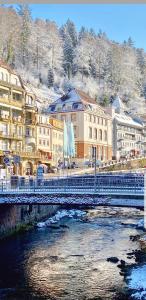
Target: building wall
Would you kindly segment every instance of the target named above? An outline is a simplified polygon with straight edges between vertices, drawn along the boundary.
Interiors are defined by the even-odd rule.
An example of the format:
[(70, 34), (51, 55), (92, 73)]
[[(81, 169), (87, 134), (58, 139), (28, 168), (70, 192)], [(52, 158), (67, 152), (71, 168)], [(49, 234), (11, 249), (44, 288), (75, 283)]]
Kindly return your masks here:
[(4, 237), (13, 233), (16, 231), (20, 230), (29, 224), (33, 224), (38, 221), (44, 218), (49, 217), (54, 214), (58, 209), (59, 207), (55, 205), (0, 205), (0, 238)]
[[(77, 111), (71, 112), (67, 111), (69, 112), (65, 112), (55, 113), (53, 116), (63, 121), (63, 120), (68, 121), (72, 121), (74, 128), (75, 141), (76, 153), (76, 159), (91, 159), (92, 157), (92, 146), (96, 146), (97, 147), (98, 159), (106, 160), (110, 160), (112, 157), (111, 149), (112, 147), (112, 121), (110, 117), (105, 115), (103, 116), (99, 115), (99, 114), (94, 112), (92, 113), (88, 111)], [(89, 131), (91, 127), (92, 131), (92, 137), (90, 136)], [(97, 135), (95, 138), (94, 133), (95, 128), (97, 131)], [(102, 138), (100, 138), (100, 133), (102, 133)], [(106, 133), (106, 139), (105, 136), (105, 131)]]

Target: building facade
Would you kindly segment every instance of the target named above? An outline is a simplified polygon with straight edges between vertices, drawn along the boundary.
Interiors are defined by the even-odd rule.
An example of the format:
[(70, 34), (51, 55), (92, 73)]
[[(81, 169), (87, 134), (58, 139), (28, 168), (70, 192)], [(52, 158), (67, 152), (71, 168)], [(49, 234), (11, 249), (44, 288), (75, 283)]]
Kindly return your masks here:
[(117, 96), (115, 100), (113, 102), (112, 106), (107, 109), (108, 113), (110, 113), (112, 117), (113, 128), (112, 132), (113, 132), (112, 136), (113, 154), (113, 158), (115, 159), (119, 159), (125, 157), (127, 157), (126, 158), (145, 154), (144, 153), (144, 130), (143, 123), (139, 120), (135, 118), (129, 113), (128, 114), (127, 109), (118, 96)]
[(51, 115), (55, 118), (64, 121), (68, 122), (72, 121), (74, 128), (75, 144), (76, 154), (74, 160), (79, 161), (83, 161), (92, 159), (92, 146), (96, 147), (97, 151), (97, 159), (104, 161), (110, 160), (112, 157), (112, 121), (110, 115), (105, 113), (104, 109), (99, 106), (94, 99), (90, 98), (87, 94), (78, 90), (73, 89), (50, 105), (48, 110)]
[[(63, 128), (56, 128), (49, 123), (49, 116), (43, 115), (38, 109), (36, 103), (36, 97), (29, 87), (24, 85), (21, 79), (8, 65), (1, 61), (0, 62), (0, 177), (6, 177), (11, 174), (24, 175), (31, 175), (35, 173), (39, 163), (46, 164), (48, 167), (55, 163), (52, 154), (52, 143), (56, 138), (53, 139), (53, 132), (56, 131), (58, 136), (58, 131), (63, 135)], [(53, 155), (58, 155), (55, 152), (55, 147)], [(59, 144), (62, 145), (62, 140)]]

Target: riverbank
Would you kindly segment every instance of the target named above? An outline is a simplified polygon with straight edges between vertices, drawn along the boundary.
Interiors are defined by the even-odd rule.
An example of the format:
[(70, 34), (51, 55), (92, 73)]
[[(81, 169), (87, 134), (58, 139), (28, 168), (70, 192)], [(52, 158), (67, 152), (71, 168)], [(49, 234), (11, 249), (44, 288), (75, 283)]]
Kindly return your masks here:
[(43, 219), (51, 216), (54, 215), (59, 208), (59, 206), (55, 205), (19, 205), (3, 204), (1, 205), (0, 206), (0, 239), (3, 239), (8, 237), (17, 233), (23, 232), (33, 228), (36, 223), (37, 222)]

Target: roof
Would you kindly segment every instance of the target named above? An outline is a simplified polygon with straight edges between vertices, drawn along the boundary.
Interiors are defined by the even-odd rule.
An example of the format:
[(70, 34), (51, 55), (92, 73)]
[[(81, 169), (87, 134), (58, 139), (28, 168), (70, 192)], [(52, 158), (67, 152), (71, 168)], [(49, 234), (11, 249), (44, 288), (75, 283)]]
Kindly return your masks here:
[(0, 67), (7, 69), (10, 73), (17, 75), (15, 71), (11, 68), (9, 64), (1, 59), (0, 60)]
[(99, 105), (98, 105), (96, 101), (83, 91), (75, 89), (71, 89), (67, 94), (65, 94), (49, 105), (48, 112), (52, 114), (60, 112), (75, 111), (81, 111), (88, 110), (92, 112), (98, 111), (99, 115), (101, 115), (110, 119), (111, 119), (111, 116), (107, 114), (103, 108)]
[(77, 89), (78, 90), (76, 90), (79, 95), (81, 99), (82, 100), (88, 103), (96, 104), (97, 106), (97, 102), (86, 93), (82, 91)]
[(117, 95), (112, 104), (112, 108), (113, 107), (116, 109), (120, 109), (124, 111), (126, 108), (125, 106), (118, 95)]
[(115, 116), (114, 116), (117, 121), (121, 123), (126, 125), (130, 125), (136, 127), (142, 128), (144, 126), (141, 124), (137, 121), (136, 121), (131, 117), (123, 113), (117, 114), (119, 113), (115, 113)]

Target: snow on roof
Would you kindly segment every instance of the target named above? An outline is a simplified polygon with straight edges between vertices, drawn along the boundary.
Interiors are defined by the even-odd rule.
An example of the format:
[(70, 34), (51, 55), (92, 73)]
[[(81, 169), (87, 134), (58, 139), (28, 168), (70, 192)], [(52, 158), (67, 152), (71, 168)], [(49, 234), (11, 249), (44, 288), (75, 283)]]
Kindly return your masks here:
[(66, 94), (65, 94), (61, 97), (56, 100), (54, 104), (56, 104), (62, 102), (67, 102), (65, 103), (74, 102), (78, 102), (80, 101), (85, 102), (90, 104), (94, 104), (97, 105), (97, 102), (87, 94), (84, 92), (78, 89), (72, 89)]
[(132, 117), (129, 116), (123, 113), (117, 114), (119, 113), (115, 113), (114, 117), (115, 117), (116, 120), (120, 123), (121, 123), (133, 126), (142, 128), (143, 127), (142, 124), (141, 124), (137, 121), (133, 120)]
[(117, 95), (112, 104), (112, 108), (113, 106), (115, 109), (119, 109), (124, 110), (127, 108), (125, 106), (118, 95)]

